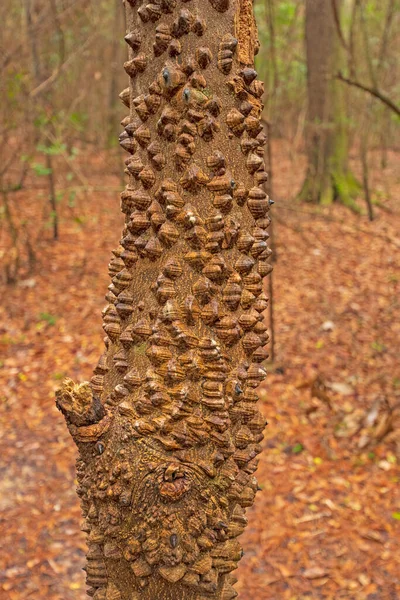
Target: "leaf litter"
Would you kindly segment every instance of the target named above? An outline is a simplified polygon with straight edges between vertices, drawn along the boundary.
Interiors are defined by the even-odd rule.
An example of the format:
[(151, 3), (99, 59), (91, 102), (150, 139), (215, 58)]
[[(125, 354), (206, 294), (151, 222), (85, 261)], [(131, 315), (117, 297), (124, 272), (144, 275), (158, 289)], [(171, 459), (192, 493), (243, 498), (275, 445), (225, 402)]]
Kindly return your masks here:
[[(239, 566), (237, 588), (241, 600), (301, 600), (305, 599), (394, 600), (400, 597), (400, 380), (398, 371), (400, 282), (398, 244), (399, 212), (388, 200), (372, 224), (340, 206), (324, 208), (300, 205), (278, 198), (290, 198), (301, 182), (303, 165), (301, 157), (292, 163), (282, 141), (275, 144), (276, 168), (275, 241), (277, 258), (274, 274), (276, 364), (268, 365), (269, 377), (260, 394), (260, 405), (268, 420), (258, 474), (261, 490), (249, 515), (249, 525), (242, 539), (245, 555)], [(84, 600), (84, 537), (80, 530), (81, 513), (75, 491), (74, 461), (77, 455), (54, 403), (54, 391), (65, 374), (80, 382), (88, 379), (102, 349), (101, 311), (107, 284), (107, 264), (122, 225), (117, 192), (88, 192), (81, 207), (83, 227), (71, 222), (61, 209), (62, 237), (56, 244), (41, 240), (40, 267), (14, 287), (4, 288), (0, 317), (0, 447), (2, 459), (0, 493), (2, 552), (0, 556), (0, 600)], [(375, 182), (391, 186), (393, 198), (400, 192), (394, 153), (385, 174), (373, 171)], [(105, 160), (97, 156), (95, 165), (87, 161), (88, 176), (100, 176), (104, 187), (119, 188), (118, 177), (104, 175)], [(29, 203), (22, 191), (17, 201)]]

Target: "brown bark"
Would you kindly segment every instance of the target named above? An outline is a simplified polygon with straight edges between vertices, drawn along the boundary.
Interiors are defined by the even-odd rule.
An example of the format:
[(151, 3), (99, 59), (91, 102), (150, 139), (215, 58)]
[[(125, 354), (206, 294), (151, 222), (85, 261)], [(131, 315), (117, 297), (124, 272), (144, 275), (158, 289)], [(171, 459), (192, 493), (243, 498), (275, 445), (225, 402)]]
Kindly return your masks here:
[(120, 199), (126, 219), (122, 238), (109, 266), (111, 282), (103, 315), (106, 347), (90, 383), (76, 386), (68, 379), (56, 397), (79, 451), (78, 470), (79, 489), (88, 541), (87, 570), (88, 594), (96, 600), (229, 600), (237, 595), (232, 586), (235, 580), (231, 574), (242, 554), (237, 538), (246, 524), (245, 509), (253, 503), (258, 484), (254, 476), (265, 421), (257, 409), (256, 388), (266, 375), (261, 363), (267, 356), (264, 346), (268, 338), (262, 314), (268, 303), (263, 291), (263, 277), (270, 271), (268, 246), (269, 200), (262, 187), (266, 179), (263, 160), (265, 137), (260, 123), (262, 86), (252, 66), (257, 42), (252, 0), (162, 0), (149, 4), (132, 0), (127, 4), (130, 57), (124, 67), (131, 78), (131, 97), (122, 96), (131, 108), (120, 143), (128, 153), (126, 164), (129, 182)]
[(330, 93), (330, 80), (333, 72), (334, 50), (334, 24), (331, 0), (306, 0), (306, 15), (305, 26), (307, 69), (307, 82), (308, 92), (307, 143), (308, 165), (306, 198), (317, 203), (331, 186), (331, 176), (329, 166), (329, 158), (331, 153), (333, 132), (332, 113), (332, 99)]
[(342, 49), (338, 39), (343, 36), (342, 29), (337, 37), (335, 30), (335, 20), (339, 19), (340, 0), (306, 0), (306, 15), (305, 22), (307, 66), (308, 109), (306, 133), (306, 146), (308, 158), (308, 167), (306, 177), (300, 195), (302, 199), (313, 202), (327, 204), (337, 199), (354, 207), (353, 196), (358, 190), (358, 185), (348, 168), (348, 147), (345, 98), (341, 89), (335, 80), (336, 74), (340, 67)]

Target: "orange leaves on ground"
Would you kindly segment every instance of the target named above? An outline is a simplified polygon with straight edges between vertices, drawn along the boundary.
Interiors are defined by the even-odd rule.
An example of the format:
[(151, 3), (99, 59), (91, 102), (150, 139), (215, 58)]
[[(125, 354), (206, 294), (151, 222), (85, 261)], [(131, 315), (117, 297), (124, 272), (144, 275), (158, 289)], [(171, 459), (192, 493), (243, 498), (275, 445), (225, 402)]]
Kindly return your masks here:
[[(397, 357), (400, 345), (398, 252), (400, 216), (395, 206), (377, 210), (377, 220), (371, 224), (340, 206), (327, 209), (299, 206), (281, 198), (289, 198), (301, 182), (300, 159), (291, 164), (280, 144), (275, 147), (276, 180), (275, 233), (278, 259), (274, 273), (276, 356), (259, 401), (268, 421), (258, 475), (261, 491), (249, 516), (249, 525), (242, 539), (245, 555), (238, 569), (240, 600), (301, 600), (305, 599), (384, 600), (400, 598), (400, 507), (399, 480), (400, 382)], [(117, 193), (89, 193), (82, 211), (90, 217), (81, 228), (65, 219), (59, 243), (43, 243), (38, 270), (28, 279), (4, 291), (0, 315), (0, 445), (3, 469), (0, 485), (1, 545), (8, 550), (0, 555), (0, 600), (76, 600), (84, 597), (84, 538), (80, 530), (81, 515), (75, 491), (75, 452), (61, 417), (54, 405), (54, 391), (66, 373), (78, 381), (88, 379), (102, 350), (101, 310), (107, 285), (107, 264), (122, 227)], [(384, 175), (395, 199), (400, 191), (394, 172), (396, 156)], [(117, 178), (102, 176), (104, 187), (118, 187)]]

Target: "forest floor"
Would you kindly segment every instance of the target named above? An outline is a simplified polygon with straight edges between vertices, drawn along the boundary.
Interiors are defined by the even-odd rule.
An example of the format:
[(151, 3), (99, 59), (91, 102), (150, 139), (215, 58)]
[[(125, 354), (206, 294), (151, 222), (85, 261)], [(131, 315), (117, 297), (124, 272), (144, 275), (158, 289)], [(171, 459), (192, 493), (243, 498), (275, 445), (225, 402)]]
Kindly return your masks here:
[[(322, 208), (296, 204), (293, 199), (302, 181), (304, 158), (296, 155), (292, 161), (283, 142), (274, 147), (275, 165), (274, 231), (277, 262), (273, 273), (275, 342), (275, 362), (268, 366), (269, 376), (260, 393), (260, 405), (268, 420), (258, 477), (262, 490), (249, 514), (250, 523), (242, 539), (245, 555), (239, 567), (237, 589), (241, 600), (301, 600), (305, 599), (400, 600), (400, 319), (400, 221), (398, 159), (393, 153), (385, 170), (373, 170), (373, 187), (381, 200), (373, 223), (341, 206)], [(85, 545), (74, 481), (75, 450), (63, 421), (54, 404), (54, 392), (66, 374), (78, 382), (88, 379), (102, 349), (101, 311), (107, 282), (107, 264), (122, 227), (118, 195), (119, 177), (105, 175), (106, 163), (99, 158), (86, 175), (104, 191), (90, 191), (79, 207), (79, 217), (64, 208), (59, 242), (42, 239), (35, 272), (14, 286), (3, 287), (0, 314), (0, 547), (0, 600), (83, 600), (85, 587), (83, 570)], [(22, 191), (19, 201), (29, 219), (29, 200)]]

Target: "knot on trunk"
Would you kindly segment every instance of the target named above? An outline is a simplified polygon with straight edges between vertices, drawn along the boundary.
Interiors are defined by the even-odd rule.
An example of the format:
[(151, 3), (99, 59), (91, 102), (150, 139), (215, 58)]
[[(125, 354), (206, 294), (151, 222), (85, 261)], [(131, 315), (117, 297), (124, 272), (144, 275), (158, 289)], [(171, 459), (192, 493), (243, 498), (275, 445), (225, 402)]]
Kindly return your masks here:
[(76, 384), (68, 378), (63, 381), (61, 389), (56, 391), (56, 403), (57, 407), (63, 414), (68, 424), (74, 425), (78, 427), (91, 425), (99, 422), (105, 415), (105, 411), (100, 401), (100, 399), (93, 395), (92, 390), (89, 383)]
[(163, 498), (172, 502), (178, 501), (180, 498), (190, 490), (191, 484), (184, 469), (180, 463), (171, 463), (165, 470), (162, 480), (159, 484), (159, 493)]

